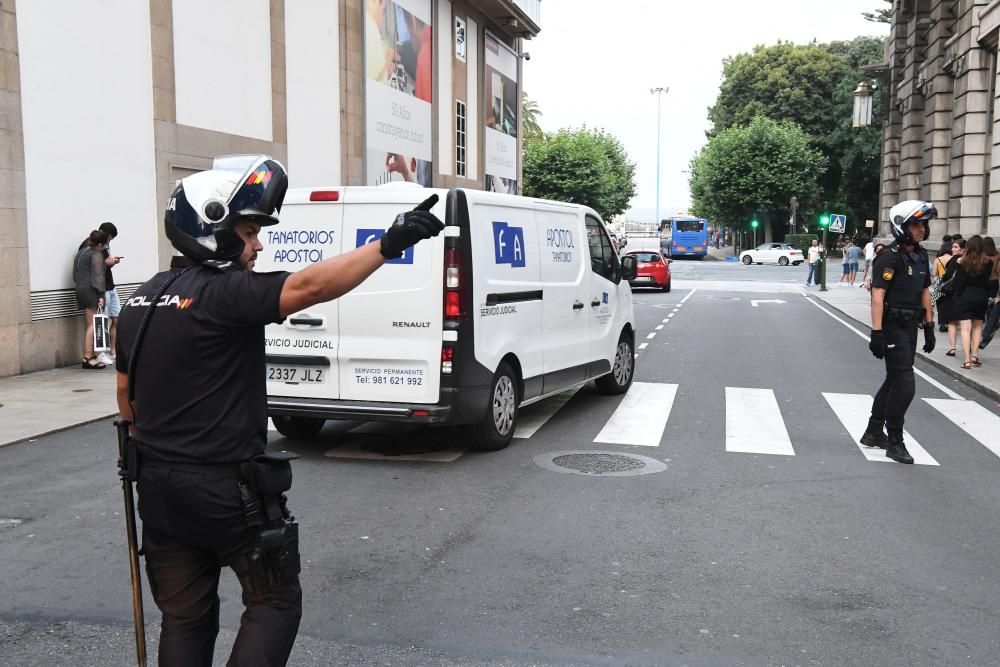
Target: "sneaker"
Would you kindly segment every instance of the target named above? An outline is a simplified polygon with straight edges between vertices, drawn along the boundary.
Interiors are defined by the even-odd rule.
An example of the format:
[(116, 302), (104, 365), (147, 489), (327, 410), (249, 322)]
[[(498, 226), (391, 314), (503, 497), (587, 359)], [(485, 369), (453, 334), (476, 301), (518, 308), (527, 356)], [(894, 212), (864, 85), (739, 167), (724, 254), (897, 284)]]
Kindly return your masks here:
[(115, 362), (114, 358), (110, 357), (106, 353), (102, 352), (97, 357), (97, 361), (106, 365), (113, 365)]

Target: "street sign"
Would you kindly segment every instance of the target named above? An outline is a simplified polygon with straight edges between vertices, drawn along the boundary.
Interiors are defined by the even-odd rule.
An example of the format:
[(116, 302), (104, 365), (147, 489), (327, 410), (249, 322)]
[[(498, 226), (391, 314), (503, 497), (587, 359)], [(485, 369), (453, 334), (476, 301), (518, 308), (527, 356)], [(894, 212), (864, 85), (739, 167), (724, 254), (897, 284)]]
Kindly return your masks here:
[(874, 220), (868, 219), (870, 220), (866, 220), (866, 228), (874, 228)]
[(836, 233), (844, 233), (846, 230), (846, 215), (832, 214), (830, 224), (829, 231)]

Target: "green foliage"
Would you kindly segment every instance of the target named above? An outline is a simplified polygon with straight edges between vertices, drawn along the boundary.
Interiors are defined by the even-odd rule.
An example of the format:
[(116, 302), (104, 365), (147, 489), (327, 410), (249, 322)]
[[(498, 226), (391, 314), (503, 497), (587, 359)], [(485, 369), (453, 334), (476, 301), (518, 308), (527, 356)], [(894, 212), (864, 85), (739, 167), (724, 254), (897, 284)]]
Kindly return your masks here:
[(819, 195), (818, 181), (826, 166), (826, 161), (821, 152), (811, 146), (809, 137), (792, 122), (778, 122), (758, 115), (746, 126), (731, 127), (716, 134), (692, 161), (690, 184), (692, 196), (692, 209), (696, 215), (724, 223), (743, 226), (754, 215), (759, 216), (765, 232), (765, 240), (770, 240), (772, 229), (783, 229), (784, 219), (780, 213), (786, 210), (791, 196), (797, 196), (801, 210), (815, 209)]
[(808, 250), (813, 240), (817, 240), (820, 238), (815, 234), (790, 234), (785, 237), (784, 242), (802, 251), (804, 255), (807, 255)]
[(542, 136), (543, 132), (538, 121), (542, 114), (536, 101), (531, 99), (522, 90), (522, 127), (525, 137), (537, 137)]
[(876, 23), (890, 23), (893, 10), (891, 7), (876, 10), (872, 12), (861, 12), (865, 20)]
[(523, 166), (524, 186), (523, 192), (527, 196), (584, 204), (594, 209), (606, 220), (625, 212), (636, 192), (635, 164), (630, 161), (622, 145), (615, 137), (600, 130), (593, 130), (585, 127), (578, 130), (563, 129), (556, 133), (525, 137)]

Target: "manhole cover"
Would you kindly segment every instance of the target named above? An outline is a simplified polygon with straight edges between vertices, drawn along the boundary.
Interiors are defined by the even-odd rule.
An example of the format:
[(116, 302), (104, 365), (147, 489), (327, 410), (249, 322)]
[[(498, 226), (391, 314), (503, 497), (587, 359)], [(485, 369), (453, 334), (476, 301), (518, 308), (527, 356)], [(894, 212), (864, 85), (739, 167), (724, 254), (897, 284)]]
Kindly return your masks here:
[(645, 456), (605, 451), (567, 451), (539, 455), (533, 460), (536, 464), (550, 471), (590, 476), (634, 476), (665, 471), (668, 467), (663, 462)]

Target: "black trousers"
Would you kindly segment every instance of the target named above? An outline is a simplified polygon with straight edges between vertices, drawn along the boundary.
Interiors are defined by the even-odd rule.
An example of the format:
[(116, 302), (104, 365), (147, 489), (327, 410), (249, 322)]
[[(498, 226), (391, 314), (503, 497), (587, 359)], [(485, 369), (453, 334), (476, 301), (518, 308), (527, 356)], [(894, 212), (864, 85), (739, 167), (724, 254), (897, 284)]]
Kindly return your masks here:
[(918, 322), (895, 322), (890, 320), (883, 323), (883, 330), (887, 347), (885, 355), (886, 378), (874, 398), (871, 418), (884, 423), (891, 437), (896, 430), (901, 438), (905, 414), (915, 395), (915, 381), (913, 367), (917, 346)]
[[(162, 615), (158, 658), (160, 666), (211, 667), (219, 625), (220, 603), (217, 592), (221, 570), (246, 550), (257, 532), (247, 526), (237, 481), (214, 475), (147, 466), (141, 469), (138, 483), (139, 513), (143, 523), (142, 546), (151, 592)], [(293, 577), (263, 594), (255, 594), (244, 588), (242, 599), (246, 609), (227, 665), (285, 665), (296, 637), (301, 616), (301, 590), (297, 576)]]

